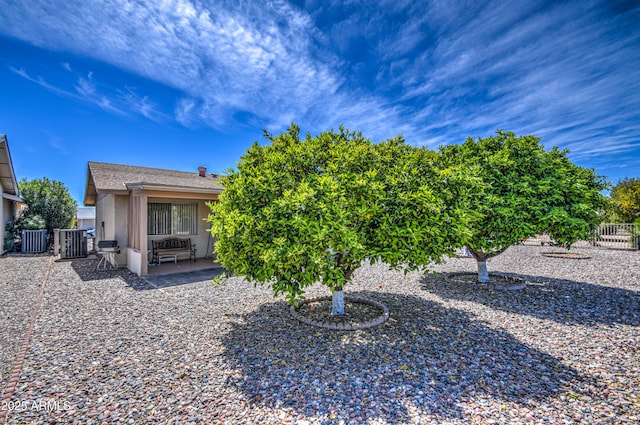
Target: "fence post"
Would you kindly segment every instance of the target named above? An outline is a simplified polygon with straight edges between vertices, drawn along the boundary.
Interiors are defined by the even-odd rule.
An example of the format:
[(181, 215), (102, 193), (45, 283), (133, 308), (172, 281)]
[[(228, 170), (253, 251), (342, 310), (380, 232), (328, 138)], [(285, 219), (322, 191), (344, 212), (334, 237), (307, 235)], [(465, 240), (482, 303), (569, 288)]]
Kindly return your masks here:
[(54, 256), (58, 256), (60, 253), (60, 229), (54, 229)]

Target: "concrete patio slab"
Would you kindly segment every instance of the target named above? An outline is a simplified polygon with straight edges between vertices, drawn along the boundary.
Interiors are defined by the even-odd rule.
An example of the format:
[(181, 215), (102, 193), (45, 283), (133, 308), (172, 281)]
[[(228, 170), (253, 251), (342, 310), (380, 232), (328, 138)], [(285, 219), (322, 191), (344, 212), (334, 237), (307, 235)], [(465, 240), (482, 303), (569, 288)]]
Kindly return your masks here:
[(215, 268), (211, 269), (193, 271), (182, 273), (177, 273), (166, 275), (148, 276), (142, 277), (148, 284), (157, 289), (195, 289), (209, 286), (213, 278), (220, 275), (225, 271), (221, 268)]

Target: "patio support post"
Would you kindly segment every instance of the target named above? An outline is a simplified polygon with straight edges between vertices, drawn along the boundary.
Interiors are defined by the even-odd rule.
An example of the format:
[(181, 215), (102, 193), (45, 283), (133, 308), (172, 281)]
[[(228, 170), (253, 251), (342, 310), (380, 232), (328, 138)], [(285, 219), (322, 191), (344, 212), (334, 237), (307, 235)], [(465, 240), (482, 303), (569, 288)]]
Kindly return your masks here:
[(140, 246), (142, 266), (142, 275), (148, 275), (148, 240), (147, 236), (148, 230), (147, 224), (148, 218), (148, 195), (142, 192), (140, 199), (140, 212), (139, 223), (140, 229), (139, 233), (140, 237)]
[(148, 195), (138, 188), (133, 188), (129, 200), (129, 209), (128, 248), (136, 251), (139, 255), (140, 267), (140, 274), (145, 276), (148, 272), (147, 237), (147, 207)]

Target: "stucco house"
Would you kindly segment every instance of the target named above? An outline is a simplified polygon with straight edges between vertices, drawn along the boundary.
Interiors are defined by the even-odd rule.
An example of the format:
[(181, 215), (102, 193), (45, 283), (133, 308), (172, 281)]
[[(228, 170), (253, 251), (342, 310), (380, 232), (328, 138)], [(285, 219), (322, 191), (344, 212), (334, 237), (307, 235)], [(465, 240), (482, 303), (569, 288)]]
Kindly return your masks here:
[(1, 204), (0, 213), (0, 233), (2, 237), (0, 240), (0, 255), (6, 251), (4, 241), (8, 234), (5, 230), (6, 223), (14, 219), (24, 201), (19, 195), (19, 191), (10, 154), (9, 147), (6, 135), (0, 133), (0, 196)]
[(84, 230), (95, 229), (95, 207), (78, 207), (76, 213), (77, 228)]
[(84, 201), (84, 206), (96, 206), (96, 247), (100, 240), (117, 240), (121, 252), (116, 258), (120, 265), (126, 264), (128, 269), (140, 276), (147, 274), (153, 241), (169, 237), (189, 238), (192, 246), (196, 247), (196, 257), (201, 258), (207, 255), (208, 234), (209, 223), (205, 220), (210, 210), (206, 204), (207, 201), (216, 201), (223, 188), (219, 185), (219, 176), (206, 173), (206, 167), (199, 167), (197, 172), (188, 172), (97, 162), (88, 162)]

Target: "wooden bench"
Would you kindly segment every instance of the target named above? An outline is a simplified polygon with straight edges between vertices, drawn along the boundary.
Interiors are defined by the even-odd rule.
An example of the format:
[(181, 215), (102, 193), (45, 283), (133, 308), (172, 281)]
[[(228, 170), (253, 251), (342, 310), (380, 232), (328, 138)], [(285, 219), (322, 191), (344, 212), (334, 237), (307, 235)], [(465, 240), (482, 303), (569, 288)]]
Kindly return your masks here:
[(177, 262), (177, 256), (184, 254), (188, 255), (190, 259), (196, 260), (196, 249), (191, 244), (191, 240), (188, 238), (183, 238), (170, 237), (159, 240), (152, 240), (152, 258), (153, 262), (160, 264), (163, 259), (171, 259), (175, 262)]

